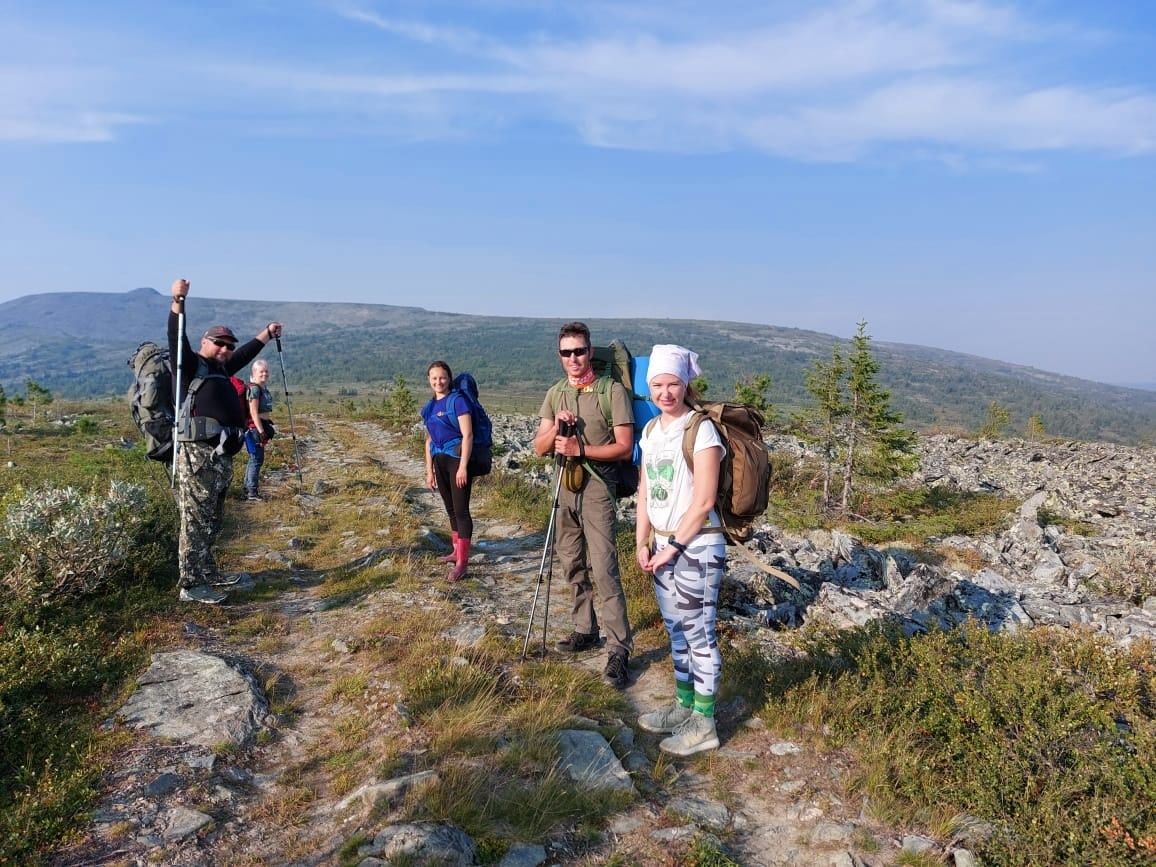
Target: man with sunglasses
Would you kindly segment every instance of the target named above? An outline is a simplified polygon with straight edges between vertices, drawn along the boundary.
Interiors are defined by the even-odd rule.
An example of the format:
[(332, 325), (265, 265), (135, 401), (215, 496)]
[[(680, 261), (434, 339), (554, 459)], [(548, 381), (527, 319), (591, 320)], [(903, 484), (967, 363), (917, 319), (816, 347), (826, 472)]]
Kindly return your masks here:
[(183, 308), (190, 282), (178, 278), (171, 286), (172, 301), (168, 321), (168, 340), (171, 361), (181, 360), (178, 422), (174, 446), (177, 450), (176, 480), (181, 521), (179, 541), (179, 599), (217, 605), (228, 597), (219, 587), (232, 583), (219, 574), (212, 548), (222, 525), (224, 499), (233, 474), (233, 455), (241, 448), (246, 423), (243, 405), (230, 379), (260, 353), (266, 344), (281, 334), (281, 323), (271, 322), (251, 340), (238, 347), (235, 333), (224, 325), (214, 325), (203, 334), (197, 352), (181, 329)]
[[(548, 391), (539, 413), (540, 424), (533, 443), (538, 456), (552, 453), (566, 459), (558, 495), (558, 510), (555, 520), (555, 546), (563, 572), (571, 586), (573, 633), (556, 644), (559, 650), (576, 654), (600, 645), (600, 629), (605, 632), (608, 657), (603, 680), (620, 689), (628, 684), (628, 662), (633, 643), (620, 574), (615, 533), (616, 514), (613, 482), (597, 471), (597, 467), (630, 457), (633, 445), (633, 415), (629, 395), (619, 382), (599, 382), (592, 367), (590, 329), (583, 322), (569, 322), (559, 330), (558, 353), (565, 377)], [(610, 389), (610, 420), (602, 412), (599, 389)]]

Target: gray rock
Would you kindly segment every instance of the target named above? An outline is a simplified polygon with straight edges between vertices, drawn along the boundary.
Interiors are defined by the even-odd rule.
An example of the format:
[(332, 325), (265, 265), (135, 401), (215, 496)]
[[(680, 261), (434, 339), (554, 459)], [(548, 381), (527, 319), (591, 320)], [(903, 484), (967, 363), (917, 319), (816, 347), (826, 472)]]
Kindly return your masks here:
[(161, 822), (163, 828), (162, 837), (165, 841), (170, 842), (181, 840), (195, 833), (213, 822), (213, 818), (203, 813), (179, 805), (166, 813)]
[(520, 843), (512, 846), (499, 863), (498, 867), (536, 867), (545, 862), (547, 855), (544, 847), (536, 844), (524, 844)]
[(684, 841), (688, 841), (698, 834), (699, 830), (695, 824), (685, 825), (685, 826), (666, 828), (660, 829), (653, 832), (649, 835), (651, 839), (661, 843), (671, 843)]
[(849, 823), (826, 821), (820, 821), (815, 825), (810, 834), (810, 838), (813, 843), (821, 844), (844, 843), (855, 833), (855, 826)]
[(618, 791), (634, 791), (634, 785), (629, 775), (611, 749), (604, 737), (597, 731), (563, 730), (559, 733), (560, 765), (571, 779), (591, 789), (608, 789)]
[(802, 752), (802, 748), (798, 745), (792, 742), (778, 742), (770, 745), (769, 752), (776, 756), (785, 756), (798, 754)]
[(673, 797), (666, 805), (668, 811), (677, 815), (685, 816), (701, 826), (705, 826), (715, 830), (724, 830), (729, 823), (730, 815), (728, 810), (723, 804), (695, 795)]
[(1052, 550), (1044, 549), (1039, 552), (1036, 559), (1036, 565), (1031, 574), (1033, 580), (1049, 584), (1059, 582), (1065, 575), (1065, 566), (1059, 555)]
[(935, 841), (925, 837), (916, 835), (907, 835), (902, 838), (901, 849), (906, 852), (917, 853), (931, 852), (937, 849), (938, 845)]
[(264, 697), (252, 678), (238, 668), (215, 656), (194, 651), (180, 650), (154, 654), (149, 668), (138, 680), (138, 688), (121, 709), (118, 716), (128, 725), (147, 730), (150, 734), (183, 743), (211, 747), (226, 743), (238, 745), (246, 743), (269, 710)]
[(474, 863), (476, 848), (471, 838), (461, 830), (453, 826), (427, 822), (395, 824), (384, 828), (376, 834), (371, 844), (362, 847), (358, 853), (364, 856), (378, 857), (389, 863), (396, 860), (417, 864), (436, 864), (442, 867), (469, 867)]
[(485, 637), (485, 625), (481, 623), (473, 624), (464, 622), (448, 630), (444, 635), (453, 641), (460, 647), (478, 647)]
[(979, 863), (973, 853), (966, 849), (961, 848), (953, 851), (952, 855), (955, 867), (978, 867)]
[(416, 786), (436, 781), (438, 774), (430, 769), (379, 783), (363, 785), (345, 797), (333, 809), (337, 812), (347, 809), (355, 804), (359, 804), (365, 808), (372, 809), (382, 803), (392, 803), (404, 797), (406, 793)]
[(181, 777), (173, 773), (162, 773), (147, 785), (144, 790), (144, 794), (149, 797), (156, 798), (161, 797), (178, 788), (182, 785), (183, 781)]

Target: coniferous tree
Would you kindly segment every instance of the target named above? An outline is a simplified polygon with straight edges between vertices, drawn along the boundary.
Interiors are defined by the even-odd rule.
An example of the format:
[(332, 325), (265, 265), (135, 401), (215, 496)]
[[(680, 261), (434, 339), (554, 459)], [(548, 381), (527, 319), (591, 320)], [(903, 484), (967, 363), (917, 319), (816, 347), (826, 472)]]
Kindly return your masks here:
[(1046, 434), (1042, 417), (1038, 412), (1029, 417), (1026, 427), (1026, 436), (1029, 442), (1035, 443), (1043, 440)]
[(988, 405), (985, 421), (980, 430), (980, 435), (987, 439), (997, 439), (1001, 437), (1010, 423), (1010, 413), (1008, 409), (996, 400), (992, 400)]
[(737, 402), (751, 406), (758, 410), (769, 422), (772, 411), (772, 406), (766, 395), (771, 385), (771, 378), (769, 374), (764, 373), (741, 378), (734, 385), (734, 397)]
[(823, 452), (823, 472), (822, 505), (825, 509), (832, 505), (832, 485), (834, 470), (840, 447), (840, 433), (845, 422), (848, 409), (845, 396), (845, 385), (846, 367), (839, 348), (836, 344), (832, 349), (831, 360), (826, 362), (817, 359), (807, 371), (805, 383), (807, 389), (815, 401), (815, 407), (810, 416), (811, 437)]
[(890, 407), (890, 393), (880, 385), (877, 379), (879, 364), (872, 352), (865, 321), (861, 321), (852, 342), (851, 352), (848, 358), (847, 403), (844, 448), (843, 484), (841, 508), (845, 513), (850, 507), (855, 477), (879, 481), (890, 481), (911, 470), (914, 464), (915, 434), (899, 426), (903, 417)]
[(399, 373), (391, 385), (385, 398), (383, 407), (386, 418), (391, 424), (400, 425), (412, 423), (418, 415), (418, 407), (417, 402), (404, 377)]
[(53, 399), (53, 395), (48, 389), (29, 377), (25, 384), (26, 401), (32, 406), (32, 422), (35, 423), (37, 414), (37, 410), (39, 406), (46, 406), (52, 403)]

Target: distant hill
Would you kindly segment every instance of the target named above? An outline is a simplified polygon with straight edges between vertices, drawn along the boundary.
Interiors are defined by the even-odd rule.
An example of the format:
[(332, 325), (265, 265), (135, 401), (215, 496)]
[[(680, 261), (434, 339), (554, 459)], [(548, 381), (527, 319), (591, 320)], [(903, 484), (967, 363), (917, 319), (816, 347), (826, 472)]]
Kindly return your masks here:
[[(261, 302), (193, 297), (189, 298), (189, 333), (195, 337), (213, 323), (228, 323), (244, 340), (273, 319), (286, 323), (285, 356), (294, 388), (356, 388), (362, 395), (375, 393), (399, 374), (423, 393), (427, 363), (443, 357), (456, 369), (471, 369), (485, 392), (540, 393), (561, 374), (552, 349), (560, 320), (462, 315), (387, 305), (308, 302)], [(875, 342), (881, 378), (911, 426), (977, 429), (993, 399), (1010, 408), (1013, 427), (1021, 431), (1029, 415), (1039, 413), (1049, 434), (1073, 438), (1156, 444), (1156, 392), (1101, 384), (1026, 367), (918, 345)], [(27, 296), (0, 304), (0, 381), (10, 394), (22, 393), (24, 380), (30, 376), (65, 398), (124, 393), (131, 379), (126, 361), (141, 340), (163, 341), (169, 296), (145, 287), (124, 293), (58, 293)], [(827, 358), (839, 337), (800, 329), (731, 322), (684, 320), (599, 319), (576, 310), (591, 325), (596, 341), (618, 336), (641, 355), (655, 343), (678, 341), (700, 351), (712, 398), (729, 395), (737, 377), (768, 372), (773, 379), (770, 397), (780, 411), (800, 408), (809, 402), (803, 383), (806, 369), (817, 358)]]

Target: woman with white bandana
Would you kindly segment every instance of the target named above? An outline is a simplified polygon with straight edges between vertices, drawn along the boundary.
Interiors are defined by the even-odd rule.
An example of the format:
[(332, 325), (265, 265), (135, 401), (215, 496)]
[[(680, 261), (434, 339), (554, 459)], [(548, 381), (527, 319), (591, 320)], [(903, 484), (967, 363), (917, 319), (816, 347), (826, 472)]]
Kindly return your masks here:
[[(638, 565), (652, 575), (660, 610), (671, 641), (676, 694), (671, 706), (639, 716), (639, 726), (646, 731), (670, 735), (659, 744), (661, 750), (680, 757), (719, 747), (714, 714), (722, 663), (715, 629), (718, 593), (725, 566), (725, 539), (715, 502), (720, 469), (725, 447), (713, 423), (692, 412), (691, 404), (696, 398), (688, 383), (700, 373), (697, 353), (676, 345), (657, 345), (652, 348), (647, 375), (651, 398), (662, 414), (648, 424), (641, 439), (642, 469), (638, 494), (636, 540)], [(683, 451), (684, 434), (690, 424), (697, 424), (692, 452), (694, 466), (688, 466)]]

